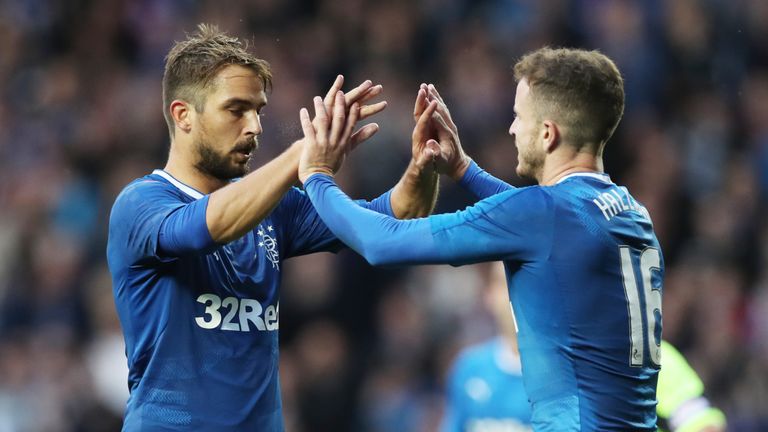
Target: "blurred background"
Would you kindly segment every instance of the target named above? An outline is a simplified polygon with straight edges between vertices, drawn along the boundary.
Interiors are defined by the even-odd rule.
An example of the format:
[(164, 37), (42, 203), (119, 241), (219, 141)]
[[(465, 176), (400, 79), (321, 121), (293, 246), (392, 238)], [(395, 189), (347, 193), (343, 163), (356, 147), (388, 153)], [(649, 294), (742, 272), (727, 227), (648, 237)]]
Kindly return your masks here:
[[(356, 197), (374, 197), (392, 187), (410, 158), (411, 113), (419, 82), (433, 82), (446, 98), (469, 154), (489, 171), (515, 185), (516, 148), (506, 132), (511, 122), (515, 83), (510, 69), (522, 53), (545, 45), (598, 48), (616, 60), (626, 79), (627, 114), (606, 150), (606, 168), (615, 182), (626, 185), (651, 212), (667, 263), (664, 299), (664, 337), (679, 347), (703, 378), (711, 401), (726, 412), (732, 431), (768, 431), (768, 257), (768, 3), (764, 0), (398, 0), (228, 0), (0, 0), (0, 431), (119, 431), (127, 390), (124, 345), (115, 313), (105, 253), (108, 214), (115, 195), (131, 180), (164, 165), (169, 143), (161, 109), (161, 77), (165, 52), (200, 22), (209, 22), (250, 41), (256, 54), (272, 63), (275, 79), (255, 167), (274, 156), (299, 137), (298, 110), (327, 89), (338, 72), (347, 76), (347, 89), (367, 78), (384, 85), (388, 109), (375, 119), (383, 129), (351, 157), (341, 176), (344, 189)], [(495, 332), (478, 294), (486, 272), (475, 267), (370, 268), (359, 256), (346, 250), (338, 255), (320, 254), (286, 262), (281, 304), (281, 371), (286, 422), (288, 431), (432, 431), (440, 424), (444, 375), (458, 350)], [(464, 191), (445, 181), (437, 209), (442, 212), (460, 209), (472, 202)]]

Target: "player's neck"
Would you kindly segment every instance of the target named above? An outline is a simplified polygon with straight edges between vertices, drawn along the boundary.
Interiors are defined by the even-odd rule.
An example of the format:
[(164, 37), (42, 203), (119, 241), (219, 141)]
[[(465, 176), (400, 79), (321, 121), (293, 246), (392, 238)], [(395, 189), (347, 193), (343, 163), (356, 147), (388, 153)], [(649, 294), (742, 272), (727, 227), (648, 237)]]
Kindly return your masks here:
[(204, 194), (209, 194), (226, 185), (228, 183), (213, 177), (202, 172), (196, 167), (189, 154), (179, 150), (179, 146), (174, 146), (172, 143), (167, 163), (163, 169), (175, 178), (186, 185)]
[(569, 154), (552, 153), (547, 159), (542, 170), (542, 175), (539, 180), (539, 184), (545, 186), (553, 185), (566, 176), (570, 174), (582, 172), (591, 172), (600, 173), (604, 172), (602, 157), (597, 155), (585, 152), (574, 152)]

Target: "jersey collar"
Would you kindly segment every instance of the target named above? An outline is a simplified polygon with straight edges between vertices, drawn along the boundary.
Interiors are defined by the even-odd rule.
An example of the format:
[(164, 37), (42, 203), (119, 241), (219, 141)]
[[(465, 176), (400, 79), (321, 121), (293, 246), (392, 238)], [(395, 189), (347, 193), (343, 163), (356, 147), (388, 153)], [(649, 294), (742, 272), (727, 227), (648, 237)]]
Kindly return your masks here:
[(594, 178), (607, 183), (611, 182), (610, 176), (608, 174), (604, 173), (586, 172), (581, 173), (572, 173), (565, 176), (558, 180), (555, 184), (559, 184), (567, 179), (575, 177), (587, 177)]
[(174, 186), (189, 196), (195, 199), (201, 199), (204, 195), (200, 192), (193, 188), (181, 182), (165, 171), (160, 169), (155, 169), (152, 174), (161, 176), (168, 181)]

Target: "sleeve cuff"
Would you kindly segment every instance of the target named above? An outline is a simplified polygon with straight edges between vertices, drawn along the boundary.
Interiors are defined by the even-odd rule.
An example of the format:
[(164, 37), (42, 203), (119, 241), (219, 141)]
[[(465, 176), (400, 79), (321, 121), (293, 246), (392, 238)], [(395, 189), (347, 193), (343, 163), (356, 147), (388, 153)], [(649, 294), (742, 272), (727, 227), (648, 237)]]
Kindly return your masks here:
[(305, 189), (308, 184), (317, 180), (326, 179), (333, 181), (333, 177), (327, 174), (321, 173), (317, 172), (319, 173), (313, 173), (304, 183)]
[(386, 215), (395, 218), (393, 207), (392, 209), (391, 197), (394, 187), (380, 196), (376, 198), (371, 201), (369, 206), (367, 206), (369, 209), (378, 213)]
[(460, 185), (464, 187), (468, 187), (474, 179), (482, 170), (477, 164), (474, 160), (471, 160), (469, 166), (459, 182)]

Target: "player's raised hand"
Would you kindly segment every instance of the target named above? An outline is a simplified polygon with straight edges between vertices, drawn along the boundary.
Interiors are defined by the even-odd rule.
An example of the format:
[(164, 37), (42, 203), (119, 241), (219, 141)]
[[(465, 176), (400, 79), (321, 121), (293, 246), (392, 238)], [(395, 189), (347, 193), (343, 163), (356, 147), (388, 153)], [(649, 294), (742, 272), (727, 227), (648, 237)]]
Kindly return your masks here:
[(438, 107), (437, 112), (442, 116), (450, 130), (458, 137), (458, 129), (453, 121), (446, 103), (433, 84), (425, 84), (421, 83), (420, 89), (425, 91), (427, 100), (430, 101), (434, 100), (438, 102)]
[[(364, 104), (382, 93), (383, 89), (382, 85), (375, 85), (368, 79), (343, 95), (346, 109), (345, 113), (348, 119), (350, 116), (350, 109), (357, 102), (359, 109), (356, 121), (363, 120), (384, 110), (387, 106), (387, 101), (382, 101), (371, 104)], [(364, 126), (349, 137), (350, 150), (371, 137), (379, 130), (378, 124), (374, 123)], [(323, 99), (323, 105), (327, 114), (331, 115), (336, 95), (341, 89), (344, 83), (344, 76), (339, 74), (331, 87)], [(317, 114), (313, 120), (313, 125), (317, 130)]]
[(435, 138), (439, 144), (440, 150), (440, 157), (435, 161), (439, 172), (450, 176), (455, 180), (460, 180), (466, 171), (470, 163), (470, 159), (464, 151), (461, 145), (457, 128), (451, 117), (450, 113), (447, 106), (436, 88), (433, 84), (422, 84), (420, 90), (425, 92), (427, 101), (438, 104), (435, 111), (431, 118), (431, 124), (436, 136)]
[[(335, 174), (341, 166), (347, 154), (352, 148), (352, 132), (360, 114), (360, 105), (356, 102), (349, 108), (349, 116), (346, 115), (346, 104), (343, 92), (337, 90), (331, 109), (331, 115), (327, 112), (323, 100), (319, 96), (314, 98), (315, 118), (311, 120), (307, 108), (300, 109), (300, 119), (304, 137), (304, 145), (299, 164), (299, 179), (304, 183), (313, 173)], [(364, 132), (365, 127), (357, 133)]]
[[(418, 94), (414, 114), (417, 121), (412, 133), (412, 158), (418, 168), (422, 169), (440, 157), (441, 150), (435, 135), (432, 118), (436, 111), (438, 103), (434, 101), (430, 102), (426, 102), (426, 95), (421, 89)], [(423, 104), (423, 109), (420, 108)], [(418, 117), (415, 116), (419, 113)]]
[(353, 103), (357, 102), (360, 106), (360, 111), (359, 120), (364, 120), (384, 110), (387, 106), (387, 101), (382, 101), (371, 104), (365, 104), (365, 103), (378, 96), (383, 92), (383, 86), (379, 84), (377, 85), (373, 85), (370, 80), (367, 80), (345, 94), (345, 99), (347, 107), (351, 107)]
[[(382, 93), (383, 89), (382, 85), (375, 85), (369, 80), (367, 80), (351, 90), (345, 93), (345, 102), (348, 109), (356, 102), (360, 105), (361, 109), (360, 115), (358, 120), (363, 120), (384, 110), (387, 106), (387, 102), (383, 101), (368, 105), (364, 104)], [(336, 93), (341, 90), (344, 82), (343, 74), (338, 76), (325, 96), (323, 102), (326, 112), (330, 113), (333, 105)]]
[(414, 122), (418, 122), (421, 115), (428, 106), (429, 102), (427, 94), (427, 89), (425, 88), (426, 84), (421, 84), (421, 86), (417, 93), (417, 97), (415, 101), (413, 114)]

